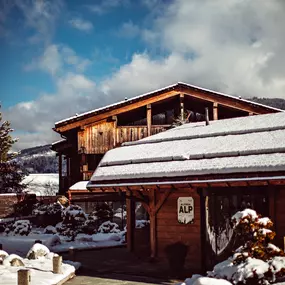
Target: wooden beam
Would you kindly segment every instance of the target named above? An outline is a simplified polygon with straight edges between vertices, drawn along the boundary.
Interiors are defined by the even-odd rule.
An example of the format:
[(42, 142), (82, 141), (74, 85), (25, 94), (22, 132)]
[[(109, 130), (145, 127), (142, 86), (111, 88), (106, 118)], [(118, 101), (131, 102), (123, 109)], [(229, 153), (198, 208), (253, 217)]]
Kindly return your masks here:
[(179, 96), (180, 102), (180, 112), (181, 120), (184, 120), (184, 94), (182, 93), (180, 93), (180, 98)]
[(152, 115), (151, 104), (148, 104), (146, 108), (147, 110), (147, 117), (146, 115), (147, 119), (147, 136), (150, 136), (151, 134), (152, 117)]
[(94, 123), (107, 118), (111, 116), (113, 116), (139, 108), (155, 102), (161, 101), (179, 94), (179, 91), (173, 90), (161, 94), (147, 99), (146, 99), (133, 103), (114, 109), (105, 112), (100, 114), (91, 116), (88, 118), (80, 120), (77, 120), (73, 122), (67, 123), (61, 126), (56, 127), (53, 129), (57, 132), (62, 133), (75, 128), (89, 124)]
[(150, 214), (149, 212), (150, 220), (150, 241), (151, 253), (151, 257), (153, 260), (156, 256), (157, 248), (157, 235), (156, 233), (157, 229), (157, 225), (155, 209), (156, 203), (156, 193), (155, 189), (150, 189)]
[(270, 187), (268, 188), (269, 206), (269, 216), (272, 221), (273, 222), (275, 231), (276, 231), (276, 226), (277, 228), (276, 221), (276, 189), (274, 187)]
[(134, 248), (134, 239), (135, 221), (135, 203), (133, 199), (126, 199), (127, 220), (127, 247), (128, 251), (132, 252)]
[(173, 188), (169, 189), (166, 189), (166, 190), (161, 196), (155, 207), (155, 214), (157, 214), (161, 207), (165, 202), (169, 196)]
[(206, 272), (206, 259), (207, 261), (206, 252), (206, 244), (207, 246), (206, 239), (206, 234), (207, 230), (206, 225), (206, 198), (203, 194), (203, 189), (199, 188), (201, 189), (197, 189), (197, 191), (200, 196), (200, 228), (201, 248), (201, 270), (204, 272)]
[(63, 182), (62, 178), (63, 180), (62, 175), (62, 154), (60, 153), (58, 157), (59, 164), (58, 168), (59, 174), (59, 193), (62, 194), (63, 194), (63, 183), (61, 182)]
[(71, 169), (70, 161), (70, 157), (66, 157), (66, 171), (67, 173), (68, 187), (72, 186), (70, 185), (71, 183), (71, 171), (70, 167)]
[(149, 196), (145, 196), (140, 192), (142, 191), (133, 190), (131, 191), (135, 198), (135, 201), (137, 201), (141, 203), (144, 207), (149, 214), (150, 212), (150, 210), (147, 198)]
[(218, 104), (219, 103), (215, 102), (213, 104), (213, 120), (218, 120)]
[(247, 112), (254, 112), (254, 114), (261, 114), (274, 113), (274, 111), (271, 112), (260, 107), (254, 106), (245, 102), (241, 100), (236, 100), (229, 97), (223, 97), (217, 98), (217, 96), (218, 95), (205, 92), (203, 92), (196, 90), (191, 90), (191, 91), (186, 88), (182, 88), (181, 93), (182, 91), (185, 95), (193, 97), (202, 100), (214, 103), (218, 101), (219, 105)]
[(114, 121), (113, 136), (113, 146), (116, 147), (117, 141), (117, 135), (116, 137), (117, 131), (116, 132), (117, 127), (117, 123), (118, 121), (117, 116), (112, 116), (112, 120)]

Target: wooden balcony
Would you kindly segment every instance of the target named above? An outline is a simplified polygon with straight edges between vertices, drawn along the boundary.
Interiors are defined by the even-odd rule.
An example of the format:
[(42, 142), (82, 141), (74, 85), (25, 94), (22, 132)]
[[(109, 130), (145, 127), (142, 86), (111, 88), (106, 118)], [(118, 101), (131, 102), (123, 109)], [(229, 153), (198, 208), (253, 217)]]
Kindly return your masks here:
[[(147, 126), (118, 126), (116, 129), (116, 146), (118, 146), (125, 142), (131, 141), (135, 141), (146, 137), (148, 136), (148, 133)], [(152, 125), (151, 128), (150, 134), (153, 135), (161, 132), (166, 130), (170, 128), (170, 125)]]

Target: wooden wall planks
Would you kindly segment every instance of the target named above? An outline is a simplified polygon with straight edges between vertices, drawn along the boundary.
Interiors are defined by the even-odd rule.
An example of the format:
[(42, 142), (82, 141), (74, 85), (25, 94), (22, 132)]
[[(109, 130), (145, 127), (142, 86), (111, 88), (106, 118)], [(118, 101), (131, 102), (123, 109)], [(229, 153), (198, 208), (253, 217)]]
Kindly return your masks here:
[[(175, 189), (170, 195), (157, 214), (157, 245), (158, 243), (157, 252), (158, 258), (167, 261), (165, 250), (168, 245), (173, 244), (177, 242), (181, 242), (187, 246), (188, 250), (185, 263), (185, 268), (200, 270), (201, 258), (200, 223), (200, 198), (195, 189), (180, 188), (182, 189)], [(178, 197), (193, 197), (194, 201), (194, 212), (195, 218), (193, 224), (179, 224), (177, 217), (177, 201)], [(159, 190), (157, 196), (162, 195), (164, 190)]]

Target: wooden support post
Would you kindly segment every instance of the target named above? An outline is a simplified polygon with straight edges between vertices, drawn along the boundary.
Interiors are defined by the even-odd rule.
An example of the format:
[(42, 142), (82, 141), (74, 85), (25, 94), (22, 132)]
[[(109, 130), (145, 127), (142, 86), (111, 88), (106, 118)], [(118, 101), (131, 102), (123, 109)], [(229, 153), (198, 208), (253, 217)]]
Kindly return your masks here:
[(113, 146), (116, 147), (117, 143), (117, 134), (116, 136), (117, 132), (117, 125), (118, 119), (117, 121), (117, 116), (112, 116), (112, 120), (114, 121), (113, 134)]
[(70, 183), (71, 185), (70, 181), (71, 183), (70, 168), (70, 158), (68, 157), (66, 157), (66, 169), (68, 184), (68, 188), (71, 186)]
[(130, 196), (130, 192), (126, 200), (127, 216), (127, 247), (128, 251), (132, 252), (134, 248), (134, 239), (135, 221), (135, 202)]
[(57, 274), (61, 274), (62, 272), (62, 256), (60, 256), (56, 254), (55, 254), (53, 258), (53, 273)]
[(150, 136), (151, 134), (152, 117), (151, 105), (152, 104), (148, 104), (147, 107), (147, 136)]
[(209, 125), (209, 112), (207, 106), (205, 109), (205, 117), (206, 125)]
[(59, 175), (59, 192), (60, 194), (63, 193), (63, 182), (62, 178), (63, 180), (62, 175), (62, 155), (60, 152), (58, 157), (59, 161), (59, 165), (58, 167)]
[(26, 269), (20, 269), (17, 274), (18, 276), (18, 285), (30, 285), (31, 283), (31, 277), (30, 270)]
[(185, 118), (184, 117), (184, 94), (182, 93), (180, 93), (180, 113), (181, 119), (183, 122)]
[(153, 260), (156, 256), (157, 246), (156, 227), (156, 213), (155, 209), (156, 203), (156, 196), (155, 189), (150, 189), (150, 200), (149, 204), (150, 210), (149, 216), (150, 214), (150, 239), (151, 253), (151, 257)]
[(69, 247), (68, 251), (69, 255), (69, 259), (72, 261), (75, 261), (75, 251), (74, 247)]
[(213, 120), (218, 120), (218, 103), (214, 102), (213, 105)]
[(276, 226), (277, 228), (276, 221), (276, 189), (274, 187), (270, 187), (268, 188), (269, 204), (269, 216), (273, 223), (274, 229), (276, 232)]
[(206, 272), (206, 234), (205, 234), (207, 230), (206, 227), (206, 199), (204, 195), (203, 194), (203, 189), (197, 189), (197, 191), (200, 197), (200, 229), (201, 247), (201, 268), (202, 272)]

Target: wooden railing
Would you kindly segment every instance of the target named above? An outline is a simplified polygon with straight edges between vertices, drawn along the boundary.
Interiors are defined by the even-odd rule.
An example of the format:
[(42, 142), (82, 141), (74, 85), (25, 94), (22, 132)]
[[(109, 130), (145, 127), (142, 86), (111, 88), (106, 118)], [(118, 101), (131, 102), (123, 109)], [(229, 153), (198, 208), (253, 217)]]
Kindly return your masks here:
[[(123, 143), (123, 142), (134, 141), (147, 137), (147, 126), (118, 126), (116, 129), (116, 145), (119, 145)], [(151, 135), (153, 135), (161, 132), (166, 130), (171, 126), (169, 125), (161, 125), (155, 126), (151, 126)]]

